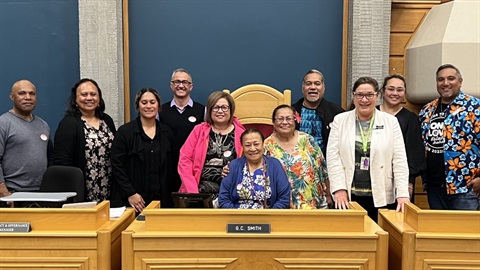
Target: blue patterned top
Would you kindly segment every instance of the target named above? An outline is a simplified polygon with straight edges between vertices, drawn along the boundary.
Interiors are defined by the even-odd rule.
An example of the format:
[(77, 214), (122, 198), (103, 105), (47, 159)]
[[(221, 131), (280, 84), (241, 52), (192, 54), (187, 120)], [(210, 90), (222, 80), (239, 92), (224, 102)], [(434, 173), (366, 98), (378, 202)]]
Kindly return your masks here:
[[(443, 130), (444, 144), (443, 150), (444, 158), (444, 166), (446, 178), (446, 182), (447, 194), (467, 193), (471, 189), (466, 186), (473, 178), (480, 176), (480, 99), (466, 94), (460, 91), (459, 95), (448, 106), (446, 111)], [(424, 140), (426, 151), (429, 151), (429, 146), (425, 143), (428, 139), (430, 127), (430, 121), (441, 99), (435, 99), (423, 107), (419, 114), (421, 124), (422, 136)]]

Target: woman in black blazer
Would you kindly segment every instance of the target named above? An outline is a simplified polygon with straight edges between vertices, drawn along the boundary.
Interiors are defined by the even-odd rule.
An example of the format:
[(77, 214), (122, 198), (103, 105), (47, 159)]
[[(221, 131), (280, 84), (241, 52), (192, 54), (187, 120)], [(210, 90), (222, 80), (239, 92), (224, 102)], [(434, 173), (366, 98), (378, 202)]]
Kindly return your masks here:
[(119, 127), (112, 146), (112, 161), (114, 180), (112, 194), (112, 206), (132, 206), (138, 214), (153, 200), (161, 200), (161, 208), (174, 206), (171, 195), (173, 176), (175, 172), (175, 168), (172, 157), (174, 135), (170, 128), (156, 119), (157, 114), (161, 107), (160, 97), (154, 89), (144, 88), (138, 92), (134, 102), (139, 115), (136, 119)]

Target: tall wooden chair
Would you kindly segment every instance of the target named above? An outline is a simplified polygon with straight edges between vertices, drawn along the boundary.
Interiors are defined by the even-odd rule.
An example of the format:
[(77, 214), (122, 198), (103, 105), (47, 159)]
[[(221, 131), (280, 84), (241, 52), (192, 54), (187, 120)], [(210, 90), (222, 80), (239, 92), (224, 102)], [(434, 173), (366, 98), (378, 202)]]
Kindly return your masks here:
[(273, 111), (278, 105), (285, 104), (291, 105), (291, 90), (285, 89), (283, 93), (267, 85), (259, 84), (251, 84), (240, 87), (232, 92), (228, 89), (222, 90), (227, 93), (230, 93), (235, 102), (236, 109), (234, 114), (245, 127), (248, 128), (254, 127), (258, 129), (267, 137), (271, 135), (273, 131), (272, 116)]

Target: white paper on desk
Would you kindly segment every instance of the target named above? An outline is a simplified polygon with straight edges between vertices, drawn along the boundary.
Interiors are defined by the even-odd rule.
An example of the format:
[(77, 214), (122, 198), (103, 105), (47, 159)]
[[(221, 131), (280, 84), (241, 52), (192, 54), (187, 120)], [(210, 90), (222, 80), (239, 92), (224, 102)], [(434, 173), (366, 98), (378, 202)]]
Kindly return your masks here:
[(118, 218), (125, 212), (126, 208), (125, 205), (124, 207), (110, 208), (110, 218)]

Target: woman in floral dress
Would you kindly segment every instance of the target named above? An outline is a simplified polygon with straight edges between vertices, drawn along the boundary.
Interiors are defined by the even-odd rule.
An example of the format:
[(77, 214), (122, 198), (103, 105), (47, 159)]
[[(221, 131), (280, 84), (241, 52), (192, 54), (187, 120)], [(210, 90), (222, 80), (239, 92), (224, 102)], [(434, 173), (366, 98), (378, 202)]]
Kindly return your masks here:
[(272, 118), (274, 129), (274, 133), (265, 140), (264, 146), (266, 154), (275, 157), (280, 161), (284, 168), (291, 185), (291, 197), (290, 208), (301, 209), (322, 209), (327, 208), (332, 203), (325, 160), (321, 149), (311, 136), (301, 131), (295, 130), (295, 111), (290, 105), (281, 105), (274, 109)]

